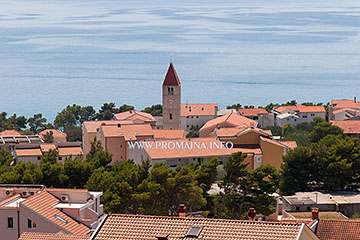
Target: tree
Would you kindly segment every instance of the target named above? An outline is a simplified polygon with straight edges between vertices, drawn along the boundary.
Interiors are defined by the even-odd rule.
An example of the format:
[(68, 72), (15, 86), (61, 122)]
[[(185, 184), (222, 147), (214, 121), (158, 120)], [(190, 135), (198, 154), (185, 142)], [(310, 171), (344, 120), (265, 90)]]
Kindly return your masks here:
[(5, 149), (0, 149), (0, 168), (2, 168), (4, 166), (10, 166), (10, 165), (13, 160), (13, 156), (10, 151), (8, 151)]
[(224, 167), (226, 173), (220, 186), (224, 189), (224, 192), (219, 194), (218, 201), (218, 217), (233, 218), (243, 219), (247, 217), (246, 214), (250, 207), (255, 207), (258, 213), (268, 215), (274, 212), (270, 205), (276, 200), (272, 195), (277, 190), (279, 182), (279, 174), (273, 166), (267, 165), (263, 165), (253, 170), (248, 171), (246, 168), (247, 164), (242, 163), (246, 157), (246, 154), (239, 152), (231, 155)]
[(124, 112), (131, 111), (129, 110), (134, 110), (134, 106), (125, 104), (122, 104), (124, 105), (120, 106), (117, 112), (119, 113)]
[(44, 124), (46, 123), (47, 119), (42, 117), (42, 114), (40, 113), (36, 114), (34, 114), (34, 116), (28, 119), (28, 124), (30, 128), (31, 131), (35, 133), (35, 134), (41, 132), (39, 131), (44, 130)]
[(309, 183), (314, 181), (317, 183), (320, 181), (317, 175), (316, 164), (314, 160), (314, 154), (309, 147), (299, 146), (293, 150), (289, 150), (285, 156), (283, 162), (282, 167), (282, 171), (280, 183), (280, 190), (283, 195), (291, 195), (299, 191), (305, 191), (309, 190)]
[(199, 137), (199, 131), (201, 128), (202, 127), (192, 126), (190, 130), (186, 135), (186, 138), (195, 138)]
[(235, 104), (227, 106), (227, 109), (239, 109), (243, 106), (239, 103), (238, 103), (236, 104)]
[(341, 128), (332, 125), (332, 123), (328, 122), (320, 122), (320, 123), (316, 125), (312, 131), (310, 132), (308, 136), (311, 142), (314, 143), (319, 141), (323, 138), (328, 135), (337, 135), (344, 136), (344, 134)]
[(162, 105), (160, 104), (156, 104), (158, 105), (153, 105), (149, 107), (147, 107), (143, 110), (141, 111), (149, 113), (154, 116), (161, 116), (162, 114)]
[(74, 158), (76, 159), (69, 157), (65, 160), (64, 165), (64, 172), (67, 176), (69, 180), (69, 184), (68, 187), (71, 188), (84, 188), (93, 171), (93, 169), (90, 163), (86, 161), (81, 161), (83, 160), (79, 157)]
[(43, 136), (43, 138), (45, 143), (52, 143), (54, 142), (53, 131), (48, 131), (50, 132), (46, 132)]
[(65, 174), (64, 165), (60, 163), (57, 163), (58, 156), (58, 151), (54, 149), (50, 149), (47, 153), (43, 154), (40, 165), (41, 173), (42, 171), (44, 181), (42, 182), (48, 187), (62, 187), (67, 185), (69, 179), (67, 175)]
[(11, 117), (7, 118), (7, 114), (6, 112), (2, 112), (0, 115), (0, 131), (7, 130), (14, 130), (12, 129), (19, 131), (25, 128), (26, 128), (27, 119), (23, 116), (16, 117), (18, 116), (15, 114), (14, 113)]
[(116, 107), (115, 103), (111, 102), (112, 103), (104, 103), (99, 110), (99, 111), (95, 116), (96, 119), (99, 120), (109, 120), (113, 119), (115, 113), (118, 113), (118, 109), (116, 109)]
[(86, 161), (90, 163), (93, 167), (95, 169), (102, 167), (106, 167), (112, 160), (112, 154), (104, 150), (101, 144), (101, 141), (97, 140), (97, 138), (95, 137), (93, 142), (91, 142), (91, 146), (90, 150), (86, 156)]

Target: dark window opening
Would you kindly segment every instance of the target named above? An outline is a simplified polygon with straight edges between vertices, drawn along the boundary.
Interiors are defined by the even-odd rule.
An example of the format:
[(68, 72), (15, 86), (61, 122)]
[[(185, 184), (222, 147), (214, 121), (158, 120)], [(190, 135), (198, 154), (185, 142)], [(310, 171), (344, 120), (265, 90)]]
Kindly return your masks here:
[(170, 95), (170, 87), (168, 87), (168, 95)]
[(28, 219), (28, 228), (33, 229), (37, 228), (36, 227), (36, 223), (34, 222), (30, 219)]
[(300, 207), (296, 207), (296, 210), (299, 211), (300, 209)]
[(38, 155), (37, 160), (41, 160), (41, 157), (39, 156)]
[(13, 228), (13, 218), (12, 217), (8, 217), (8, 228)]
[(170, 113), (170, 117), (169, 115), (170, 120), (172, 120), (172, 113)]
[(311, 207), (309, 206), (308, 205), (307, 210), (311, 210)]

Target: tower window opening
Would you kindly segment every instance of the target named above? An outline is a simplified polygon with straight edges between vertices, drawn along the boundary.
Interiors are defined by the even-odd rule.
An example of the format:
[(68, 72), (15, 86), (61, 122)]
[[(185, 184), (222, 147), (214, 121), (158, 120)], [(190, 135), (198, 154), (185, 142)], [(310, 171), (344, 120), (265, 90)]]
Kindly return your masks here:
[(170, 120), (172, 120), (172, 114), (171, 112), (169, 116)]

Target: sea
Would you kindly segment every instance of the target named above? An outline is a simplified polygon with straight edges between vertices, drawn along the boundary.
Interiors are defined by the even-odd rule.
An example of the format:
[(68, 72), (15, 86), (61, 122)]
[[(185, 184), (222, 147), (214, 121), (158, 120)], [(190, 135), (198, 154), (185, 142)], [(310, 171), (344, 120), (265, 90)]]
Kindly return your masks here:
[(264, 106), (270, 103), (281, 103), (291, 100), (302, 102), (328, 103), (333, 99), (360, 97), (360, 0), (333, 1), (329, 0), (285, 0), (217, 1), (167, 0), (0, 0), (0, 111), (29, 117), (40, 112), (50, 121), (67, 105), (77, 104), (83, 106), (93, 105), (96, 110), (105, 102), (115, 102), (117, 106), (129, 103), (139, 110), (151, 105), (161, 103), (161, 86), (170, 61), (174, 63), (182, 85), (182, 103), (218, 103), (220, 108), (236, 103), (244, 105)]

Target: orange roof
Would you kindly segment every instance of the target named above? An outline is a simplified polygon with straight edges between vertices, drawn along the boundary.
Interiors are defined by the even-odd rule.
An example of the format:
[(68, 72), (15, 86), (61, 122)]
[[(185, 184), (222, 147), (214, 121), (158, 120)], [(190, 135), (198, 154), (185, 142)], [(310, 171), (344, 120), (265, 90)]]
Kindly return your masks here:
[(163, 86), (180, 86), (181, 84), (176, 71), (174, 67), (172, 62), (171, 61), (166, 75), (163, 84)]
[(28, 149), (17, 149), (15, 150), (16, 154), (16, 156), (20, 157), (23, 156), (42, 156), (42, 152), (41, 152), (40, 148), (30, 148)]
[[(224, 146), (222, 146), (221, 142), (215, 138), (194, 138), (192, 139), (175, 139), (171, 140), (167, 139), (161, 140), (147, 140), (148, 144), (144, 144), (144, 149), (152, 159), (184, 158), (191, 157), (201, 157), (222, 156), (226, 156), (239, 151), (234, 148), (232, 149), (228, 149)], [(157, 142), (162, 145), (157, 146)]]
[(42, 143), (44, 144), (40, 144), (41, 151), (43, 152), (47, 152), (52, 149), (56, 149), (56, 148), (55, 144), (51, 143)]
[(234, 148), (237, 152), (240, 152), (248, 154), (254, 154), (261, 155), (262, 153), (262, 151), (260, 147), (258, 146), (260, 145), (243, 145), (245, 146), (241, 146)]
[(185, 131), (182, 129), (177, 130), (174, 129), (170, 130), (164, 129), (153, 129), (153, 137), (156, 138), (185, 138)]
[(88, 227), (83, 224), (76, 221), (61, 211), (55, 208), (54, 205), (60, 202), (60, 200), (54, 196), (45, 189), (39, 193), (31, 196), (19, 204), (23, 206), (30, 209), (50, 222), (56, 225), (64, 231), (64, 232), (74, 234), (82, 235), (86, 235), (91, 231)]
[(18, 240), (88, 240), (91, 238), (88, 236), (67, 234), (65, 234), (61, 232), (57, 233), (49, 233), (29, 232), (23, 232)]
[(60, 132), (59, 130), (55, 129), (46, 129), (42, 131), (38, 134), (38, 135), (42, 136), (46, 134), (51, 132), (52, 130), (53, 134), (53, 137), (65, 137), (67, 136), (66, 133)]
[(1, 132), (0, 131), (0, 136), (21, 136), (21, 133), (19, 131), (13, 130), (5, 130)]
[(0, 207), (5, 205), (6, 204), (11, 202), (21, 197), (21, 196), (20, 194), (16, 194), (0, 202)]
[(198, 104), (194, 104), (190, 103), (192, 104), (181, 104), (181, 115), (182, 117), (191, 116), (215, 116), (217, 112), (218, 104), (210, 103)]
[(133, 122), (129, 120), (126, 121), (122, 120), (121, 121), (117, 120), (105, 120), (101, 121), (85, 121), (83, 122), (83, 126), (84, 126), (87, 132), (95, 132), (96, 134), (98, 127), (99, 129), (101, 125), (109, 125), (126, 124), (132, 124)]
[(291, 149), (295, 149), (297, 146), (297, 145), (296, 141), (281, 141), (281, 143), (285, 145)]
[(236, 113), (232, 112), (230, 113), (225, 115), (211, 120), (205, 123), (205, 125), (199, 131), (210, 128), (215, 128), (219, 125), (225, 124), (228, 125), (235, 127), (242, 126), (252, 127), (257, 125), (257, 122), (248, 118), (242, 116)]
[(116, 121), (117, 120), (132, 120), (130, 121), (139, 120), (146, 122), (152, 121), (150, 122), (156, 122), (156, 119), (149, 113), (133, 110), (132, 110), (124, 112), (115, 114)]
[(360, 132), (360, 120), (346, 120), (348, 121), (332, 120), (334, 121), (329, 121), (333, 124), (331, 125), (337, 126), (342, 129), (345, 134), (359, 134)]
[(109, 126), (105, 125), (101, 126), (101, 128), (103, 132), (105, 137), (113, 137), (124, 136), (125, 140), (136, 140), (138, 136), (148, 136), (152, 138), (153, 134), (153, 129), (152, 129), (150, 124), (132, 124), (130, 125), (120, 125), (120, 127), (117, 126), (119, 125), (111, 125)]
[(316, 235), (321, 239), (333, 240), (354, 239), (359, 239), (360, 235), (360, 221), (346, 220), (337, 220), (323, 219), (319, 219), (316, 228)]
[(247, 221), (224, 219), (198, 218), (186, 218), (159, 216), (139, 215), (112, 214), (108, 217), (93, 240), (137, 239), (148, 240), (153, 240), (159, 235), (169, 235), (169, 240), (195, 239), (190, 237), (185, 237), (190, 228), (196, 226), (201, 227), (201, 231), (196, 239), (210, 240), (221, 240), (248, 239), (258, 240), (267, 239), (288, 239), (286, 240), (296, 239), (300, 232), (302, 225), (297, 223), (268, 222), (266, 221)]
[(241, 115), (249, 117), (256, 116), (258, 116), (260, 114), (268, 114), (268, 112), (263, 108), (250, 108), (248, 109), (237, 109), (237, 110)]
[(281, 147), (285, 148), (287, 146), (281, 142), (271, 139), (262, 137), (260, 137), (261, 140), (265, 142), (273, 144), (278, 146)]
[(360, 102), (354, 101), (354, 99), (345, 99), (343, 100), (332, 100), (332, 102), (331, 103), (334, 108), (360, 108)]
[(83, 152), (80, 146), (78, 147), (60, 147), (58, 148), (59, 156), (69, 156), (71, 155), (75, 156), (79, 155), (83, 155)]
[(216, 135), (218, 137), (233, 137), (245, 134), (249, 132), (256, 132), (264, 136), (271, 136), (271, 131), (265, 130), (259, 129), (261, 128), (251, 127), (241, 126), (239, 127), (234, 128), (232, 127), (226, 127), (218, 129), (215, 129)]
[(296, 106), (285, 106), (275, 107), (274, 110), (278, 112), (282, 113), (288, 110), (301, 112), (305, 113), (316, 112), (325, 112), (325, 108), (322, 106), (306, 106), (298, 104), (294, 105)]

